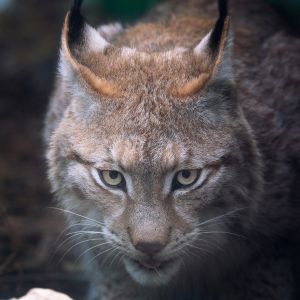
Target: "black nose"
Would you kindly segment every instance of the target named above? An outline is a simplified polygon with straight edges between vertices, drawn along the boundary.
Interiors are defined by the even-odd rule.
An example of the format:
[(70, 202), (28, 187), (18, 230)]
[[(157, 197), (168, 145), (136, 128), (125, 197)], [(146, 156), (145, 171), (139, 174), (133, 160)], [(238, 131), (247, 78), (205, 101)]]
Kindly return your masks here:
[(165, 245), (160, 242), (148, 242), (140, 241), (142, 242), (138, 242), (135, 246), (136, 249), (149, 255), (153, 255), (157, 253), (162, 250), (165, 246)]

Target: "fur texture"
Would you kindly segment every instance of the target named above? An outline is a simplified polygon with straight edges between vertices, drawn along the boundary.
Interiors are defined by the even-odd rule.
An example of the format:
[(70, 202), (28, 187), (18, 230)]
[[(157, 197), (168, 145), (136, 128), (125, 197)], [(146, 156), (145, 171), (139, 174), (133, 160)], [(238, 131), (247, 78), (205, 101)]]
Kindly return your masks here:
[[(46, 120), (45, 139), (48, 146), (47, 155), (50, 181), (60, 207), (68, 211), (67, 216), (70, 223), (82, 229), (77, 234), (87, 241), (83, 249), (86, 267), (90, 269), (95, 284), (90, 299), (252, 299), (290, 299), (293, 288), (290, 256), (286, 245), (297, 239), (299, 212), (299, 155), (300, 151), (299, 126), (299, 59), (300, 41), (283, 30), (279, 17), (260, 1), (232, 0), (231, 14), (232, 18), (231, 31), (226, 17), (218, 40), (213, 43), (217, 51), (212, 51), (211, 35), (217, 18), (216, 3), (204, 0), (170, 1), (158, 7), (141, 22), (130, 28), (124, 29), (117, 25), (107, 25), (96, 30), (87, 25), (81, 17), (73, 24), (72, 11), (67, 15), (63, 33), (59, 75)], [(172, 190), (174, 179), (180, 170), (200, 170), (198, 181), (190, 187)], [(99, 170), (115, 170), (123, 174), (126, 190), (109, 188), (98, 175)], [(163, 245), (161, 250), (150, 256), (137, 248), (142, 244)]]

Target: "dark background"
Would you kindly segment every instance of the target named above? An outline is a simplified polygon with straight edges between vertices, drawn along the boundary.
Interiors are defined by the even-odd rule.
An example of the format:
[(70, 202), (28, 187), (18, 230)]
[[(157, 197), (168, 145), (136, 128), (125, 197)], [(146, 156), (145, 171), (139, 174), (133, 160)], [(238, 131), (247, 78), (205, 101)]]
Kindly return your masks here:
[[(64, 227), (62, 216), (56, 211), (48, 207), (53, 206), (47, 181), (42, 137), (43, 121), (49, 97), (53, 86), (61, 29), (64, 16), (71, 1), (53, 0), (49, 1), (33, 0), (0, 0), (0, 299), (23, 295), (28, 289), (35, 286), (51, 288), (64, 292), (77, 299), (83, 299), (88, 285), (80, 266), (74, 264), (74, 257), (68, 254), (62, 259), (65, 253), (72, 244), (66, 242), (65, 247), (58, 247), (65, 237), (58, 238)], [(91, 24), (105, 23), (111, 20), (133, 21), (159, 0), (144, 1), (138, 0), (86, 0), (84, 7), (84, 13)], [(300, 31), (300, 0), (269, 0), (282, 14), (287, 20), (294, 31)]]

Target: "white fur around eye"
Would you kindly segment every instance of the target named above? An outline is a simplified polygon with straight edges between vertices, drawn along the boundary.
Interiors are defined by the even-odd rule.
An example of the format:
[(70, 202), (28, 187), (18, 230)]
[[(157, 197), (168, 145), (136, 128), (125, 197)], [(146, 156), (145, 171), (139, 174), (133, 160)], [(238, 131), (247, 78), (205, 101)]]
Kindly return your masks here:
[[(124, 196), (124, 192), (123, 190), (118, 188), (114, 188), (114, 185), (117, 185), (116, 181), (115, 184), (111, 184), (108, 182), (105, 183), (101, 178), (97, 169), (96, 168), (92, 168), (91, 170), (91, 174), (94, 179), (98, 185), (114, 194), (121, 196)], [(120, 172), (120, 176), (122, 176), (121, 174)], [(119, 181), (118, 183), (120, 183)]]
[[(184, 194), (201, 186), (209, 174), (209, 169), (205, 168), (203, 168), (199, 177), (192, 185), (189, 185), (185, 188), (178, 189), (174, 191), (174, 195), (180, 195)], [(169, 190), (171, 190), (172, 186), (170, 181), (169, 186)]]
[(102, 180), (101, 180), (98, 172), (97, 169), (93, 168), (92, 167), (91, 173), (96, 182), (101, 186), (105, 188), (105, 186), (102, 182)]

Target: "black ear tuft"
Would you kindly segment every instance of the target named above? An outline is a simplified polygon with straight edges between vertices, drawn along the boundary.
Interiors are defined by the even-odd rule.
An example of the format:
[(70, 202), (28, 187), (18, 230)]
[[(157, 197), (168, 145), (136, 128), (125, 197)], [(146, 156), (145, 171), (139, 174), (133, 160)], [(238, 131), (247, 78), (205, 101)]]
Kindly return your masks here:
[(228, 0), (218, 0), (219, 17), (212, 32), (209, 43), (209, 47), (213, 55), (217, 51), (219, 46), (224, 28), (225, 21), (228, 15)]
[(70, 44), (75, 43), (80, 39), (84, 27), (85, 21), (80, 12), (80, 9), (83, 1), (81, 0), (73, 0), (73, 5), (70, 12), (69, 19), (69, 21), (68, 40)]
[(74, 11), (78, 11), (78, 12), (80, 11), (83, 0), (75, 0), (73, 1), (72, 10)]
[(228, 15), (228, 0), (218, 0), (219, 15), (219, 19), (220, 18), (224, 20)]

